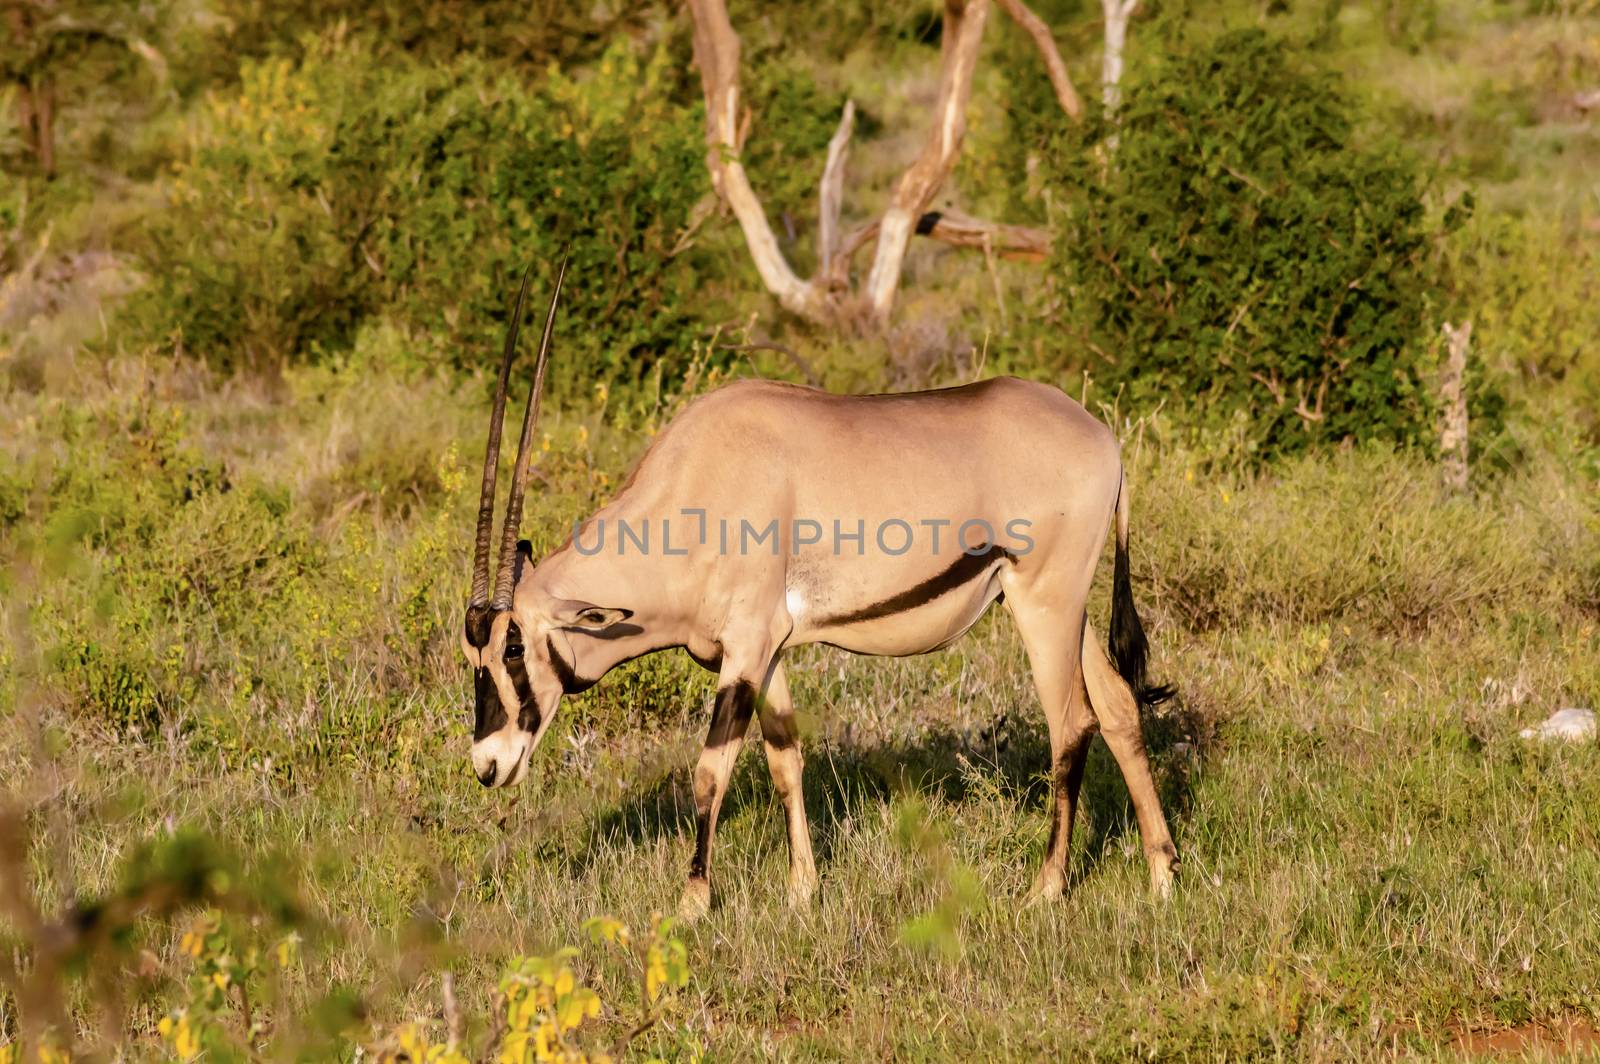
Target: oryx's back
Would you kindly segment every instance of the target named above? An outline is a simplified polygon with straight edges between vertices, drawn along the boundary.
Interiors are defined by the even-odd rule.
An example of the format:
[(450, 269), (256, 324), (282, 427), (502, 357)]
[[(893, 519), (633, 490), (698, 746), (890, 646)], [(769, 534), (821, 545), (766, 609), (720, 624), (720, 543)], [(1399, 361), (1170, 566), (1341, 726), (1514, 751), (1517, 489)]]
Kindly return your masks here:
[[(1120, 464), (1115, 436), (1079, 404), (1053, 386), (1011, 378), (998, 378), (958, 387), (915, 393), (860, 396), (836, 395), (800, 386), (768, 381), (738, 381), (695, 402), (676, 419), (641, 464), (656, 478), (714, 480), (749, 497), (770, 492), (790, 494), (797, 510), (846, 502), (945, 507), (970, 515), (974, 507), (1038, 505), (1051, 484), (1071, 487), (1116, 474)], [(1045, 501), (1061, 506), (1078, 493), (1063, 491)]]

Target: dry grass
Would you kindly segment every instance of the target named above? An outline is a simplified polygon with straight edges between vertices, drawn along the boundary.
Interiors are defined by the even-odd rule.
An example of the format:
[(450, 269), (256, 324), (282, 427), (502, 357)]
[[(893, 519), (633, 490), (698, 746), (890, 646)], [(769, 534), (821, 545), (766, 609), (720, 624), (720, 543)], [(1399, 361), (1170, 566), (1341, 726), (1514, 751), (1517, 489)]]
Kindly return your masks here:
[[(1531, 749), (1515, 732), (1558, 706), (1600, 699), (1600, 643), (1593, 585), (1600, 507), (1573, 442), (1529, 434), (1529, 462), (1463, 499), (1441, 500), (1426, 462), (1378, 451), (1309, 458), (1268, 475), (1212, 481), (1186, 451), (1147, 439), (1137, 466), (1135, 580), (1152, 625), (1159, 675), (1180, 685), (1181, 703), (1146, 726), (1184, 863), (1182, 887), (1169, 906), (1152, 905), (1124, 791), (1103, 749), (1091, 761), (1068, 901), (1040, 913), (1016, 910), (1045, 842), (1043, 727), (1009, 619), (996, 614), (952, 651), (911, 661), (860, 660), (822, 647), (797, 651), (790, 674), (806, 723), (808, 801), (824, 882), (816, 910), (796, 915), (784, 907), (782, 822), (756, 751), (742, 760), (716, 851), (717, 909), (688, 935), (694, 976), (671, 1029), (727, 1058), (1038, 1056), (1337, 1059), (1451, 1051), (1453, 1032), (1598, 1014), (1600, 844), (1586, 811), (1600, 802), (1600, 748)], [(439, 971), (453, 970), (467, 1009), (481, 1015), (495, 972), (512, 956), (579, 941), (584, 918), (613, 912), (639, 927), (674, 901), (688, 855), (688, 770), (704, 723), (705, 675), (673, 657), (636, 662), (568, 706), (518, 792), (485, 794), (465, 771), (467, 689), (452, 644), (469, 499), (447, 453), (472, 401), (441, 390), (370, 475), (400, 486), (431, 467), (425, 505), (359, 505), (330, 522), (327, 499), (350, 461), (325, 456), (381, 421), (356, 395), (397, 396), (416, 383), (367, 378), (358, 390), (253, 399), (175, 374), (139, 389), (224, 457), (232, 488), (175, 506), (163, 529), (100, 542), (36, 593), (35, 617), (71, 617), (150, 560), (140, 550), (189, 551), (191, 573), (279, 572), (206, 593), (183, 627), (153, 599), (122, 638), (174, 640), (184, 651), (153, 728), (131, 728), (84, 701), (80, 673), (49, 671), (38, 712), (7, 709), (0, 739), (13, 793), (49, 815), (31, 870), (42, 899), (111, 890), (132, 847), (187, 824), (227, 841), (249, 867), (293, 868), (304, 903), (326, 929), (276, 1009), (289, 1018), (340, 986), (364, 1000), (370, 1033), (410, 1016), (440, 1023)], [(615, 480), (636, 433), (558, 421), (539, 527), (554, 526)], [(185, 984), (175, 929), (145, 924), (116, 965), (147, 966), (127, 1021), (140, 1049)], [(45, 398), (10, 396), (13, 455), (26, 464), (60, 448)], [(218, 538), (212, 507), (239, 505), (230, 520), (303, 546)], [(53, 511), (43, 486), (8, 535), (14, 552)], [(91, 383), (75, 402), (108, 418), (126, 402), (122, 390)], [(586, 953), (582, 971), (605, 993), (619, 992), (621, 971)], [(934, 949), (906, 941), (907, 921), (942, 912)], [(250, 492), (285, 501), (276, 526), (243, 504)], [(96, 1010), (78, 997), (82, 1038), (97, 1039)], [(962, 897), (961, 876), (981, 884), (983, 902)], [(338, 622), (307, 630), (307, 610)], [(61, 629), (37, 626), (45, 651)]]

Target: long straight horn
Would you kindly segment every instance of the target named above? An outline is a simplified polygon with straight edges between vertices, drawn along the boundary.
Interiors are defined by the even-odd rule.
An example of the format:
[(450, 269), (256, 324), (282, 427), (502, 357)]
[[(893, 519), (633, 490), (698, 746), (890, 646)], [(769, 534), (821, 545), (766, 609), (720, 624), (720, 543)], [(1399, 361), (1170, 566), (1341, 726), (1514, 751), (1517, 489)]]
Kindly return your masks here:
[(517, 457), (514, 465), (512, 486), (503, 527), (500, 560), (492, 606), (497, 609), (507, 609), (512, 605), (514, 560), (528, 472), (531, 441), (539, 416), (544, 380), (553, 333), (555, 313), (568, 263), (568, 256), (564, 256), (559, 268), (546, 317), (536, 364), (534, 380), (525, 409)]
[(470, 606), (481, 607), (487, 605), (489, 589), (489, 567), (499, 451), (509, 376), (515, 356), (520, 326), (524, 313), (525, 301), (532, 269), (531, 263), (523, 276), (506, 338), (491, 415), (477, 521)]

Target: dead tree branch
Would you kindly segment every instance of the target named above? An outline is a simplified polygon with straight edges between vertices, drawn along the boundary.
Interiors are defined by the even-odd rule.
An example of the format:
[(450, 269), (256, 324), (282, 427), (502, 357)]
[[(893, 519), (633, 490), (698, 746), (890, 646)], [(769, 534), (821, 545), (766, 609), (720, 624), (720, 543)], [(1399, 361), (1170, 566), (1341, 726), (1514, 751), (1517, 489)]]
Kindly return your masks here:
[(1102, 63), (1102, 102), (1108, 117), (1113, 118), (1120, 106), (1121, 98), (1120, 82), (1123, 71), (1123, 54), (1125, 46), (1128, 22), (1139, 7), (1140, 0), (1101, 0), (1104, 19), (1104, 47)]
[(978, 249), (1004, 258), (1022, 261), (1040, 262), (1047, 258), (1051, 247), (1051, 234), (1045, 229), (991, 222), (970, 217), (954, 211), (928, 212), (918, 220), (916, 233), (952, 246)]
[(1065, 113), (1076, 122), (1083, 118), (1083, 102), (1072, 83), (1051, 31), (1045, 22), (1029, 9), (1022, 0), (996, 0), (1001, 9), (1033, 39), (1040, 53), (1059, 104)]
[(942, 68), (940, 86), (932, 127), (920, 155), (902, 176), (881, 219), (875, 258), (866, 282), (865, 298), (874, 318), (881, 323), (887, 321), (898, 287), (902, 266), (915, 221), (922, 215), (953, 166), (964, 136), (966, 108), (970, 99), (972, 77), (989, 10), (987, 0), (946, 0), (942, 39)]
[(737, 218), (762, 281), (787, 311), (815, 320), (825, 316), (815, 286), (800, 278), (786, 260), (739, 158), (740, 139), (738, 74), (741, 45), (731, 25), (723, 0), (688, 0), (693, 22), (693, 52), (700, 71), (706, 106), (707, 165), (715, 188)]
[[(739, 157), (750, 114), (742, 108), (738, 81), (741, 45), (728, 16), (725, 0), (687, 0), (693, 24), (693, 45), (706, 105), (707, 166), (716, 193), (737, 219), (763, 284), (787, 311), (827, 326), (860, 319), (863, 308), (878, 325), (886, 324), (893, 307), (910, 237), (920, 235), (994, 256), (1037, 262), (1047, 256), (1051, 237), (1044, 230), (988, 222), (928, 209), (953, 168), (962, 146), (974, 72), (991, 0), (945, 0), (940, 83), (932, 121), (920, 153), (900, 177), (882, 216), (840, 235), (845, 170), (855, 118), (855, 102), (847, 102), (829, 146), (819, 190), (817, 272), (809, 279), (802, 278), (786, 259)], [(1076, 120), (1083, 109), (1048, 27), (1020, 0), (996, 0), (1033, 39), (1044, 60), (1062, 109)], [(858, 295), (852, 291), (850, 276), (854, 254), (875, 239), (875, 255)]]
[(838, 128), (828, 144), (826, 162), (819, 190), (818, 274), (821, 279), (831, 276), (831, 262), (838, 245), (838, 229), (843, 193), (843, 181), (850, 138), (853, 130), (855, 111), (854, 102), (847, 99)]
[(1470, 320), (1457, 327), (1445, 322), (1442, 329), (1447, 355), (1440, 387), (1440, 403), (1443, 415), (1440, 443), (1445, 488), (1455, 492), (1463, 492), (1468, 488), (1469, 466), (1468, 413), (1465, 374), (1473, 327)]

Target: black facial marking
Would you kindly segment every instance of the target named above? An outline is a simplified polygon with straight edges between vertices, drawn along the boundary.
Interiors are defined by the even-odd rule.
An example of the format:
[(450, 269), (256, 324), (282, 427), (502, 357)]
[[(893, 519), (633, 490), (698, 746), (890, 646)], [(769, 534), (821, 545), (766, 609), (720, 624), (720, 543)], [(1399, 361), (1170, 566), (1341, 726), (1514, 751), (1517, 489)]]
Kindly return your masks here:
[(553, 637), (547, 635), (546, 649), (553, 669), (566, 694), (578, 694), (592, 686), (597, 681), (582, 678), (577, 676), (571, 664), (566, 661), (555, 648)]
[[(520, 628), (515, 620), (510, 620), (501, 659), (518, 697), (518, 725), (526, 731), (536, 731), (541, 719), (541, 714), (531, 687), (526, 662), (526, 650)], [(499, 690), (488, 667), (474, 668), (475, 708), (474, 741), (480, 740), (502, 729), (510, 719), (501, 701)], [(468, 609), (466, 630), (469, 644), (481, 651), (487, 647), (490, 629), (495, 612), (491, 607), (472, 607)]]
[(499, 730), (505, 725), (507, 718), (491, 673), (487, 667), (479, 667), (473, 670), (476, 701), (474, 740), (480, 740)]
[(468, 644), (475, 649), (481, 650), (488, 645), (494, 612), (489, 605), (469, 605), (466, 613), (465, 628), (465, 636)]
[(992, 543), (986, 550), (975, 554), (962, 553), (945, 570), (905, 591), (863, 608), (827, 618), (822, 623), (826, 625), (846, 624), (878, 619), (918, 608), (966, 584), (986, 569), (997, 554), (1008, 560), (1014, 560), (1014, 554)]
[(518, 725), (523, 731), (536, 732), (541, 719), (541, 714), (531, 687), (520, 627), (513, 619), (508, 625), (506, 640), (506, 649), (518, 648), (518, 652), (514, 657), (507, 653), (502, 657), (517, 696), (519, 708)]

